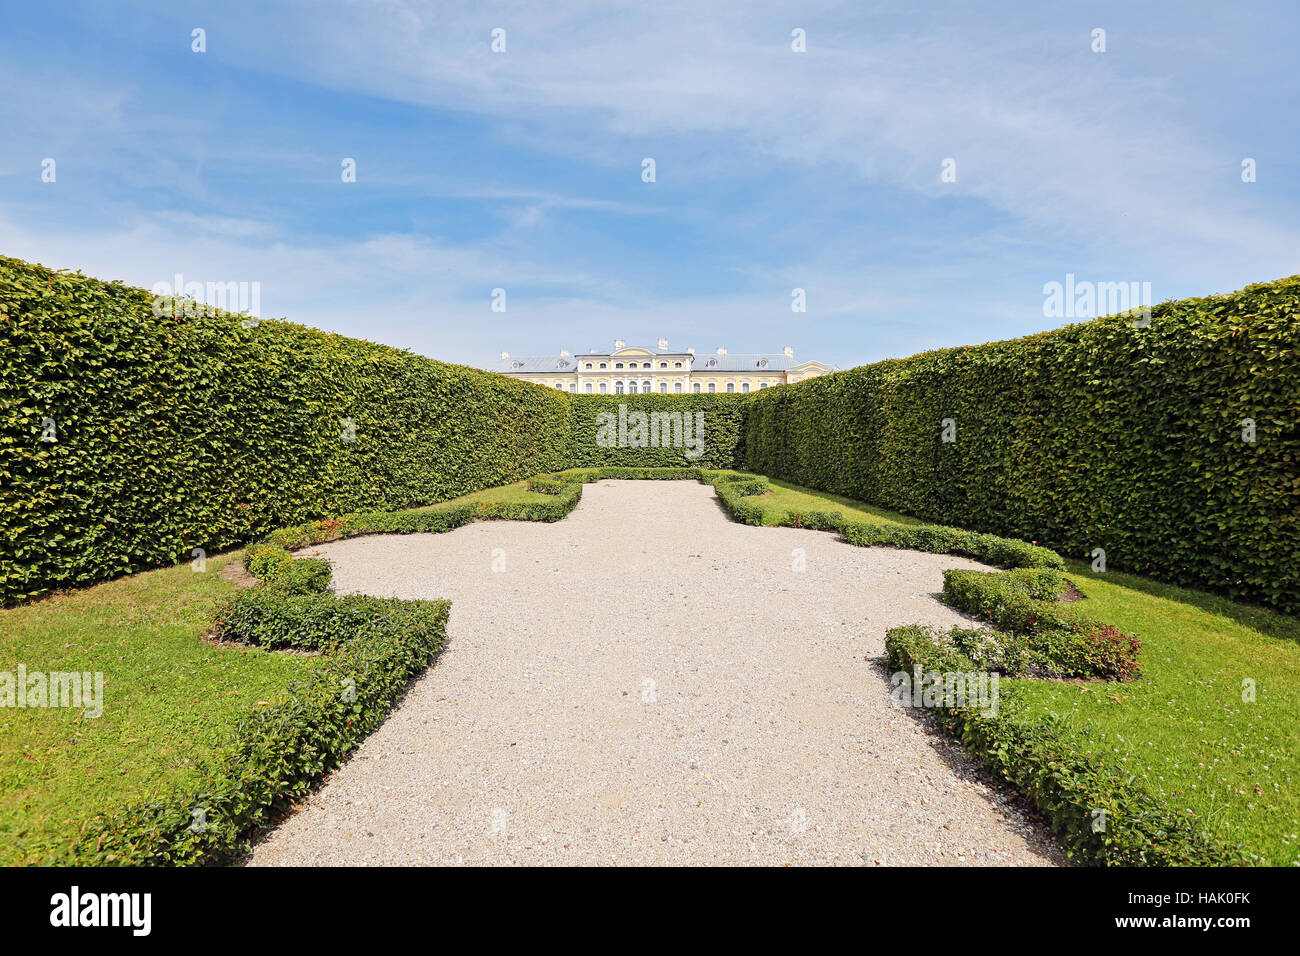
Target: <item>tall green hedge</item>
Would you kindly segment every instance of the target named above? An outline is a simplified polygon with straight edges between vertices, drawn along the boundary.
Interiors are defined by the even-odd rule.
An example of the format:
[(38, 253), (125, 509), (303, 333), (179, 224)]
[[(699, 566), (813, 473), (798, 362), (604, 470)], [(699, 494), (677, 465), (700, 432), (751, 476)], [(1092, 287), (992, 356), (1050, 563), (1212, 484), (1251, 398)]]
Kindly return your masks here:
[[(326, 515), (410, 507), (566, 467), (741, 467), (894, 509), (931, 521), (1038, 541), (1077, 558), (1104, 547), (1108, 565), (1295, 611), (1300, 610), (1300, 277), (1250, 287), (1236, 294), (1157, 305), (1145, 329), (1115, 316), (1021, 339), (891, 360), (752, 395), (573, 395), (274, 320), (246, 328), (237, 315), (156, 318), (148, 292), (0, 257), (0, 596), (3, 603), (97, 580), (256, 538), (268, 530)], [(703, 415), (702, 455), (693, 458), (681, 443), (598, 442), (602, 412), (618, 418), (620, 405), (629, 413)], [(957, 441), (941, 442), (942, 420), (954, 420)], [(1243, 419), (1254, 420), (1255, 441), (1242, 442)], [(42, 441), (43, 420), (53, 421), (57, 441)], [(355, 442), (343, 441), (345, 418), (355, 425)]]
[[(743, 427), (747, 394), (688, 394), (684, 395), (637, 394), (633, 395), (573, 395), (570, 450), (570, 467), (689, 467), (709, 469), (730, 469), (744, 466)], [(695, 449), (672, 443), (678, 436), (674, 425), (667, 440), (661, 433), (659, 447), (637, 445), (636, 415), (669, 416), (691, 416), (690, 437), (703, 437), (697, 458), (687, 453)], [(626, 410), (626, 425), (619, 434), (620, 406)], [(601, 431), (609, 423), (615, 424), (615, 432)], [(663, 433), (665, 419), (660, 416), (658, 432)], [(703, 430), (697, 435), (696, 426), (702, 424)], [(606, 440), (611, 437), (616, 441), (612, 445)]]
[[(220, 549), (253, 539), (272, 529), (325, 515), (427, 504), (568, 465), (570, 412), (568, 396), (526, 383), (279, 321), (265, 321), (247, 329), (239, 316), (156, 317), (149, 292), (0, 257), (0, 600), (5, 603), (176, 560), (188, 560), (192, 548)], [(55, 441), (43, 441), (44, 419), (53, 420)], [(345, 441), (345, 418), (353, 421), (355, 441)]]
[[(1035, 541), (1075, 558), (1090, 558), (1094, 548), (1104, 548), (1107, 567), (1215, 590), (1296, 613), (1300, 607), (1300, 275), (1225, 295), (1153, 306), (1149, 325), (1141, 328), (1125, 316), (1104, 318), (1020, 339), (939, 351), (874, 364), (750, 396), (744, 441), (748, 466), (756, 471), (931, 520)], [(955, 421), (956, 442), (942, 441), (943, 419)], [(1243, 441), (1244, 419), (1255, 421), (1254, 442)]]

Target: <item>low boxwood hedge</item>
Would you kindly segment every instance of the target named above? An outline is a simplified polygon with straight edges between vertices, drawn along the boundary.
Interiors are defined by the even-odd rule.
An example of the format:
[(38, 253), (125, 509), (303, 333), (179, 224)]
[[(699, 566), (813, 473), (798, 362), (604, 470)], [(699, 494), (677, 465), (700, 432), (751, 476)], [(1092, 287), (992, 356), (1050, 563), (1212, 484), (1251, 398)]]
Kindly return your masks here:
[(332, 573), (332, 564), (325, 558), (305, 558), (295, 559), (286, 548), (273, 545), (257, 545), (245, 550), (243, 564), (248, 571), (265, 583), (290, 593), (320, 593), (328, 590)]
[(1065, 565), (1061, 556), (1050, 549), (1014, 539), (938, 525), (890, 525), (861, 522), (849, 522), (841, 526), (840, 532), (849, 543), (860, 546), (882, 546), (964, 556), (1003, 568), (1044, 568), (1063, 569)]
[(475, 514), (476, 518), (487, 520), (496, 519), (553, 522), (560, 520), (569, 514), (582, 498), (582, 482), (565, 481), (554, 492), (546, 492), (548, 500), (536, 502), (494, 501), (477, 503)]
[(228, 863), (247, 853), (253, 831), (279, 819), (325, 773), (335, 767), (382, 722), (413, 678), (429, 666), (445, 644), (449, 601), (406, 601), (290, 594), (274, 588), (260, 588), (241, 596), (225, 620), (230, 632), (256, 636), (264, 646), (317, 646), (326, 652), (308, 678), (293, 687), (283, 702), (253, 712), (239, 727), (231, 744), (212, 759), (205, 788), (159, 796), (125, 810), (96, 817), (81, 835), (75, 851), (78, 863), (97, 865), (174, 865)]
[(542, 475), (528, 479), (526, 485), (527, 491), (543, 494), (558, 494), (566, 489), (570, 482), (560, 476)]
[(219, 607), (214, 616), (215, 635), (220, 638), (270, 649), (328, 650), (362, 635), (386, 628), (401, 627), (406, 619), (420, 613), (418, 602), (373, 597), (357, 594), (340, 596), (327, 600), (316, 594), (291, 593), (276, 587), (261, 587), (240, 592)]
[(477, 520), (499, 519), (555, 522), (569, 514), (581, 499), (582, 482), (565, 480), (545, 501), (533, 502), (501, 501), (481, 501), (401, 511), (387, 511), (356, 513), (279, 529), (268, 535), (265, 544), (286, 549), (296, 549), (346, 538), (376, 534), (443, 533)]
[[(1080, 677), (1126, 680), (1140, 677), (1139, 654), (1141, 644), (1137, 637), (1087, 615), (1076, 605), (1057, 603), (1054, 598), (1064, 591), (1064, 577), (1054, 571), (996, 573), (951, 569), (944, 572), (943, 600), (953, 607), (979, 617), (1019, 640), (1017, 655), (1026, 669), (1043, 676)], [(1036, 595), (1052, 594), (1050, 601)]]
[(714, 483), (715, 491), (720, 502), (735, 521), (744, 524), (760, 526), (764, 523), (765, 512), (762, 506), (752, 501), (753, 495), (746, 495), (737, 483), (719, 480)]
[[(930, 710), (940, 726), (983, 762), (997, 778), (1017, 787), (1048, 819), (1071, 857), (1087, 863), (1112, 866), (1245, 866), (1246, 854), (1238, 847), (1226, 845), (1138, 785), (1122, 769), (1088, 759), (1071, 736), (1088, 731), (1071, 731), (1062, 720), (1030, 718), (1019, 711), (1015, 683), (1002, 683), (997, 713), (992, 715), (974, 706), (938, 706)], [(886, 635), (886, 660), (891, 668), (908, 674), (967, 673), (978, 669), (976, 663), (955, 648), (937, 645), (931, 630), (917, 625), (891, 629)]]

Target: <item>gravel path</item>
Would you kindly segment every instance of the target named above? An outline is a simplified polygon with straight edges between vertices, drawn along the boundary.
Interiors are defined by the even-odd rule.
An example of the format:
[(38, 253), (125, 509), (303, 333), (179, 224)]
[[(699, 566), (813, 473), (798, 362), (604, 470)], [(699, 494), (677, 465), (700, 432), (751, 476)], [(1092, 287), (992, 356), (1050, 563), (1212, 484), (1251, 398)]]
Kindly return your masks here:
[(935, 600), (943, 568), (981, 566), (955, 557), (850, 546), (825, 532), (737, 525), (722, 512), (710, 487), (689, 481), (608, 481), (586, 486), (580, 506), (562, 523), (480, 522), (443, 534), (355, 538), (317, 549), (334, 561), (337, 591), (453, 600), (448, 650), (355, 756), (254, 850), (253, 865), (404, 864), (1055, 864), (1064, 859), (1039, 824), (1021, 817), (954, 745), (925, 731), (920, 721), (892, 705), (883, 673), (867, 659), (882, 655), (885, 628), (902, 622), (957, 623), (962, 617)]

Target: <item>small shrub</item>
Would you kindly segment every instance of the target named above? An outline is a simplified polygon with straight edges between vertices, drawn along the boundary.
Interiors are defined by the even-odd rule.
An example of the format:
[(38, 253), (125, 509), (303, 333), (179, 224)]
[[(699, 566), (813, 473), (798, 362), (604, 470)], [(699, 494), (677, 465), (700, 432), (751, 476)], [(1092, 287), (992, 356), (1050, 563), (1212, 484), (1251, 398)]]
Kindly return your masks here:
[(243, 559), (245, 567), (249, 572), (269, 586), (291, 593), (304, 594), (328, 591), (332, 574), (332, 565), (326, 558), (306, 558), (296, 559), (284, 548), (272, 545), (256, 545), (246, 550)]
[(843, 524), (844, 520), (843, 513), (836, 511), (813, 511), (791, 510), (786, 513), (783, 524), (791, 527), (815, 530), (829, 531), (838, 530)]
[(217, 633), (221, 638), (270, 649), (326, 650), (343, 641), (350, 640), (384, 627), (402, 626), (414, 602), (357, 595), (330, 597), (313, 594), (293, 593), (273, 586), (242, 591), (219, 607), (214, 618)]
[[(995, 776), (1022, 791), (1047, 818), (1071, 856), (1084, 862), (1110, 866), (1240, 866), (1246, 862), (1242, 848), (1225, 844), (1133, 781), (1123, 769), (1088, 758), (1063, 720), (1031, 717), (1020, 713), (1013, 685), (1001, 688), (998, 712), (992, 716), (972, 706), (938, 706), (931, 711), (940, 726), (987, 766)], [(972, 646), (976, 639), (954, 633), (948, 641), (937, 640), (932, 629), (914, 625), (889, 629), (886, 636), (886, 661), (893, 670), (907, 672), (968, 672), (978, 666), (954, 645)], [(1105, 828), (1095, 826), (1098, 811), (1105, 812)]]
[(528, 479), (526, 486), (528, 491), (541, 494), (556, 495), (560, 494), (573, 483), (557, 476), (544, 475)]
[(547, 493), (550, 499), (543, 502), (479, 502), (474, 516), (481, 519), (498, 519), (552, 522), (560, 520), (569, 514), (581, 499), (582, 493), (582, 483), (566, 482), (555, 493)]
[(1023, 668), (1037, 676), (1096, 678), (1123, 680), (1139, 677), (1139, 639), (1090, 617), (1075, 606), (1042, 599), (1036, 595), (1060, 596), (1066, 588), (1065, 577), (1053, 569), (1022, 569), (1003, 572), (985, 572), (951, 569), (944, 571), (943, 600), (951, 606), (989, 621), (993, 626), (1025, 639)]

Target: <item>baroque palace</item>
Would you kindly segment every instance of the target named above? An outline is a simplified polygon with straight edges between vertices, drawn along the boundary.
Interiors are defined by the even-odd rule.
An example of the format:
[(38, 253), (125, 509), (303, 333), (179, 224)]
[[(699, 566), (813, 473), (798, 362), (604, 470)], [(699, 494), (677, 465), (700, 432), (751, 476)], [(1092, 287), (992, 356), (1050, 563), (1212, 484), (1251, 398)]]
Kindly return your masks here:
[(716, 353), (699, 357), (691, 347), (683, 351), (669, 350), (667, 339), (659, 339), (657, 349), (627, 345), (623, 340), (616, 340), (612, 352), (593, 351), (575, 354), (565, 350), (552, 357), (513, 357), (505, 351), (487, 370), (569, 392), (591, 394), (627, 394), (746, 393), (781, 384), (792, 383), (835, 371), (834, 367), (817, 361), (796, 362), (791, 346), (776, 354), (729, 354), (725, 348), (717, 348)]

